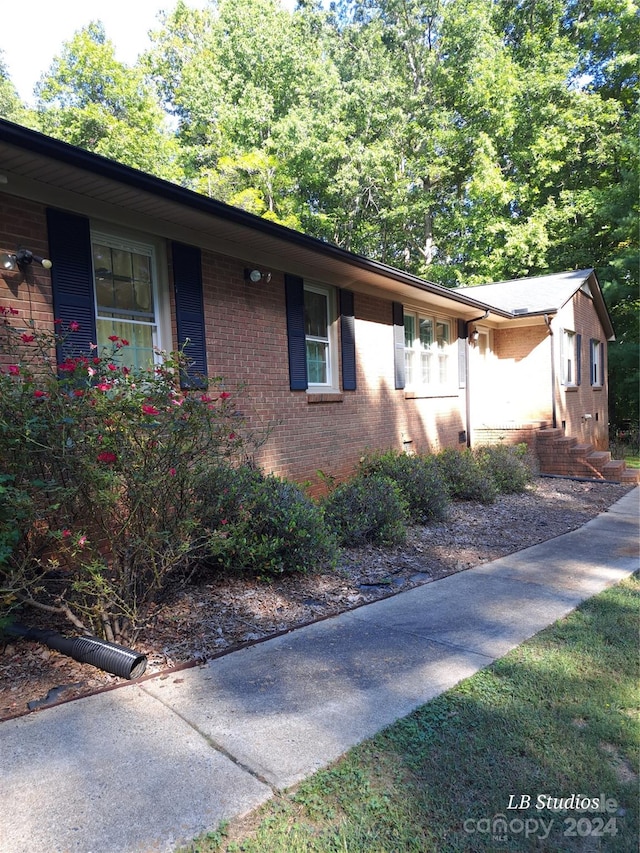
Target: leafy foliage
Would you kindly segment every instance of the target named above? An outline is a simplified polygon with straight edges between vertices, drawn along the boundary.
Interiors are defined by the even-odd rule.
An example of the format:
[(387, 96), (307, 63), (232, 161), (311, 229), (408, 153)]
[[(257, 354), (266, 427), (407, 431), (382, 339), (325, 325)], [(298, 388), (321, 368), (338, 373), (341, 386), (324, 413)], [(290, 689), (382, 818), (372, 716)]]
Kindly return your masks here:
[(374, 472), (369, 476), (359, 475), (340, 485), (325, 498), (323, 504), (327, 524), (337, 537), (340, 544), (358, 546), (370, 543), (387, 545), (400, 543), (406, 539), (406, 526), (408, 519), (408, 505), (396, 483), (390, 478)]
[(395, 482), (408, 505), (411, 520), (415, 523), (424, 524), (430, 521), (443, 519), (446, 515), (448, 504), (448, 491), (437, 463), (433, 457), (407, 454), (390, 450), (384, 453), (371, 454), (365, 457), (360, 468), (365, 475), (379, 474), (389, 478)]
[(515, 446), (503, 445), (489, 445), (475, 449), (474, 454), (482, 467), (493, 481), (500, 494), (511, 494), (523, 492), (532, 481), (534, 477), (534, 463), (526, 444), (520, 444)]
[(272, 475), (267, 475), (246, 465), (236, 466), (220, 464), (204, 472), (196, 486), (195, 493), (201, 504), (199, 515), (205, 528), (209, 533), (206, 550), (207, 566), (230, 571), (240, 571), (262, 576), (308, 571), (333, 564), (336, 556), (336, 542), (325, 525), (322, 510), (294, 484)]
[(160, 365), (131, 370), (118, 360), (128, 343), (113, 335), (111, 352), (68, 357), (59, 364), (52, 357), (56, 345), (70, 346), (79, 324), (71, 322), (63, 334), (40, 331), (32, 321), (15, 326), (17, 310), (1, 307), (0, 346), (5, 366), (0, 372), (0, 457), (4, 474), (0, 496), (0, 544), (0, 607), (26, 604), (67, 617), (78, 627), (104, 632), (111, 640), (136, 623), (141, 607), (158, 596), (175, 573), (186, 574), (203, 553), (206, 541), (194, 512), (192, 495), (195, 480), (216, 460), (243, 454), (249, 442), (242, 436), (233, 394), (213, 382), (208, 392), (182, 393), (176, 381), (186, 362), (182, 352), (164, 356)]
[(436, 456), (437, 464), (446, 483), (451, 498), (464, 501), (476, 501), (487, 504), (493, 503), (498, 493), (498, 489), (494, 481), (482, 463), (470, 449), (461, 450), (445, 449)]

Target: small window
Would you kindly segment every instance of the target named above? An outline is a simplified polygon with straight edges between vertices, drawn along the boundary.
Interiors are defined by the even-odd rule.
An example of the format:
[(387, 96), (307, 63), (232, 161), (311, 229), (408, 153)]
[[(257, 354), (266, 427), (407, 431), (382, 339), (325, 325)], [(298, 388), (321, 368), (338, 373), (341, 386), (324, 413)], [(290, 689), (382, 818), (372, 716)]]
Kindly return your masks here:
[(563, 385), (577, 385), (576, 364), (576, 336), (575, 331), (563, 330), (561, 342), (562, 346), (562, 369), (561, 376)]
[(93, 269), (95, 283), (97, 343), (100, 350), (111, 347), (110, 337), (115, 336), (128, 342), (128, 346), (121, 351), (122, 362), (128, 366), (144, 367), (156, 361), (156, 351), (158, 347), (157, 298), (154, 253), (153, 247), (124, 242), (101, 234), (94, 234), (92, 241)]
[(423, 387), (434, 391), (443, 390), (449, 387), (453, 381), (451, 346), (452, 342), (451, 321), (431, 316), (423, 316), (417, 313), (404, 312), (405, 348), (405, 373), (406, 387), (411, 388)]
[(602, 356), (603, 348), (602, 344), (599, 340), (591, 339), (590, 344), (590, 357), (591, 379), (591, 386), (601, 387), (603, 384), (603, 360)]
[(309, 386), (316, 386), (333, 387), (336, 383), (334, 372), (335, 330), (335, 314), (333, 293), (329, 289), (313, 285), (305, 286), (304, 293), (305, 336), (308, 382)]

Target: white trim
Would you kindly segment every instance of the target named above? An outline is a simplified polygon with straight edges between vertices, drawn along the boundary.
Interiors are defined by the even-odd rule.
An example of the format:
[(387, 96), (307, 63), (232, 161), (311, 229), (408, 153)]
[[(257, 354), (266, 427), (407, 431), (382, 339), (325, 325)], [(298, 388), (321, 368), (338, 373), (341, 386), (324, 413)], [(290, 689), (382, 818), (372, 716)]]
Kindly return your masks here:
[(307, 335), (305, 330), (305, 347), (307, 341), (315, 341), (327, 344), (327, 383), (314, 383), (308, 377), (308, 390), (312, 393), (324, 393), (334, 391), (339, 391), (338, 361), (337, 348), (338, 343), (337, 328), (336, 292), (334, 287), (313, 282), (308, 282), (305, 279), (303, 287), (305, 293), (309, 291), (326, 297), (327, 313), (327, 338), (311, 336)]

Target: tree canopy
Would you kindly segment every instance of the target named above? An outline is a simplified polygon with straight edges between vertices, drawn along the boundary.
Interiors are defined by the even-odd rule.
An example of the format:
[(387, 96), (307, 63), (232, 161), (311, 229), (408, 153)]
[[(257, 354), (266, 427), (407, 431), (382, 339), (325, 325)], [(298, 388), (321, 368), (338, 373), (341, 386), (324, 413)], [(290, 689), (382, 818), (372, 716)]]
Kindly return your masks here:
[(451, 287), (594, 266), (614, 319), (618, 341), (609, 348), (616, 416), (637, 418), (638, 312), (638, 53), (640, 21), (636, 0), (338, 0), (329, 6), (316, 0), (300, 0), (292, 13), (275, 0), (219, 0), (198, 11), (179, 0), (172, 11), (162, 14), (150, 48), (132, 68), (119, 62), (101, 24), (92, 23), (66, 43), (38, 85), (36, 112), (24, 111), (0, 61), (0, 114), (283, 224)]

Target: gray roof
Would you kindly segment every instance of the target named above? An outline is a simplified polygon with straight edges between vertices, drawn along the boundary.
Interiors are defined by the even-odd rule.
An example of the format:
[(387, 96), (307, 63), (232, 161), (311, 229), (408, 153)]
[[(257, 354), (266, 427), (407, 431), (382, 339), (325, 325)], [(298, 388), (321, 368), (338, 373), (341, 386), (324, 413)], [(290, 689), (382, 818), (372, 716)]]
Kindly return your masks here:
[(500, 282), (472, 287), (455, 288), (457, 291), (476, 298), (495, 308), (515, 314), (530, 314), (555, 313), (573, 297), (593, 273), (593, 269), (586, 269), (542, 276)]

